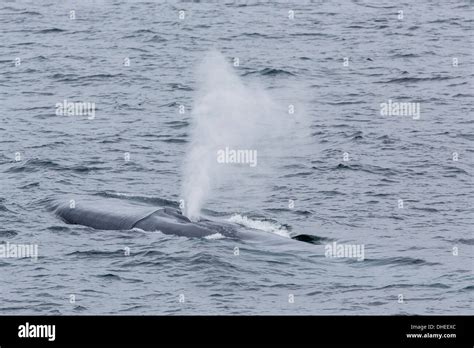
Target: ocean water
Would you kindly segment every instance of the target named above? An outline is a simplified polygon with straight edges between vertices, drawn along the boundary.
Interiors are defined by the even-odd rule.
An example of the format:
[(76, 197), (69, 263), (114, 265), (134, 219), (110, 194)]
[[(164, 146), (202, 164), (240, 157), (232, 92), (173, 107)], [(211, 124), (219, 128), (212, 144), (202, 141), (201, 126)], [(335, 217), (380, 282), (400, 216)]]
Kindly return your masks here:
[[(0, 314), (473, 314), (473, 88), (472, 4), (467, 1), (232, 1), (222, 2), (122, 1), (3, 1), (0, 5), (0, 196), (0, 245), (37, 244), (38, 258), (0, 257)], [(274, 133), (272, 125), (248, 129), (261, 148), (256, 169), (240, 165), (227, 166), (204, 199), (202, 214), (269, 237), (259, 241), (233, 240), (216, 236), (199, 240), (141, 231), (105, 231), (64, 223), (47, 208), (55, 200), (71, 201), (83, 196), (140, 206), (178, 206), (184, 181), (194, 173), (183, 170), (193, 136), (193, 110), (200, 87), (195, 72), (210, 49), (219, 51), (244, 86), (257, 85), (280, 107), (288, 107), (288, 119), (277, 127), (288, 131)], [(96, 103), (94, 117), (56, 115), (56, 104), (64, 101)], [(381, 115), (382, 103), (419, 103), (419, 115)], [(334, 244), (364, 247), (363, 261), (353, 257), (327, 257), (326, 250)], [(312, 234), (319, 239), (316, 245), (290, 240), (292, 234)], [(253, 108), (252, 121), (260, 117), (258, 108)], [(211, 125), (212, 135), (223, 131)], [(219, 115), (234, 112), (223, 107)]]

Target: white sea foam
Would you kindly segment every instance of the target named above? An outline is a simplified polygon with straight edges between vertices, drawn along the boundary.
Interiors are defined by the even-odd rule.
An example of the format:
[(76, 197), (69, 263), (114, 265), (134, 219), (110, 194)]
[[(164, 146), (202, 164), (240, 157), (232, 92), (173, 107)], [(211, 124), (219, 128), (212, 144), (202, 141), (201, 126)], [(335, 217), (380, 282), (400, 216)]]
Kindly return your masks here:
[(223, 235), (219, 233), (217, 233), (203, 237), (206, 239), (214, 240), (215, 239), (221, 239), (226, 237), (224, 236)]
[(163, 232), (159, 230), (152, 231), (148, 231), (135, 227), (133, 227), (132, 230), (133, 231), (145, 233), (156, 233), (163, 234)]
[(227, 220), (230, 222), (236, 223), (244, 226), (250, 228), (267, 232), (274, 233), (281, 236), (290, 238), (289, 231), (283, 226), (277, 223), (269, 221), (255, 220), (251, 219), (246, 216), (243, 216), (239, 214), (235, 214)]

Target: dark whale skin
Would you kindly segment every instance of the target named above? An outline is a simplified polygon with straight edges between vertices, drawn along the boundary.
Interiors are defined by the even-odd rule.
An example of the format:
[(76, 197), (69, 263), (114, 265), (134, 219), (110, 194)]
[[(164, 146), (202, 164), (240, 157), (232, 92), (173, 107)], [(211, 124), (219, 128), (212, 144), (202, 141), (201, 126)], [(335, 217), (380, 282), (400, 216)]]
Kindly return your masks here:
[(203, 237), (217, 233), (217, 232), (191, 221), (180, 213), (178, 209), (168, 207), (159, 209), (147, 207), (119, 205), (115, 204), (111, 199), (105, 202), (80, 202), (72, 207), (68, 204), (59, 204), (55, 210), (55, 214), (67, 223), (81, 225), (103, 230), (129, 230), (134, 228), (138, 228), (147, 231), (159, 231), (165, 234), (170, 234), (189, 237)]

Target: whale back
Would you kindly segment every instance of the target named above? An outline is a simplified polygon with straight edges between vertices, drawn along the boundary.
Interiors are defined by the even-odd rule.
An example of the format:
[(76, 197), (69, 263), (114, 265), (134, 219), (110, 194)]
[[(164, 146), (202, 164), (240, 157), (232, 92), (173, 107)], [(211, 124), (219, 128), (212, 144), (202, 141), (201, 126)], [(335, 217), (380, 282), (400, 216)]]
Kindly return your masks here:
[(108, 230), (129, 230), (134, 228), (138, 228), (147, 231), (159, 231), (165, 234), (170, 234), (189, 237), (205, 237), (217, 232), (198, 223), (191, 222), (187, 217), (183, 216), (179, 210), (169, 207), (157, 208), (146, 206), (138, 206), (130, 204), (126, 204), (122, 201), (113, 199), (106, 200), (78, 200), (72, 208), (69, 204), (60, 204), (56, 207), (55, 212), (65, 223), (87, 226), (97, 229)]
[(129, 206), (117, 205), (110, 199), (105, 201), (79, 201), (72, 207), (68, 204), (61, 204), (57, 206), (55, 213), (66, 222), (70, 224), (77, 224), (91, 227), (96, 229), (111, 230), (125, 230), (132, 229), (137, 222), (156, 211), (156, 208), (137, 206)]

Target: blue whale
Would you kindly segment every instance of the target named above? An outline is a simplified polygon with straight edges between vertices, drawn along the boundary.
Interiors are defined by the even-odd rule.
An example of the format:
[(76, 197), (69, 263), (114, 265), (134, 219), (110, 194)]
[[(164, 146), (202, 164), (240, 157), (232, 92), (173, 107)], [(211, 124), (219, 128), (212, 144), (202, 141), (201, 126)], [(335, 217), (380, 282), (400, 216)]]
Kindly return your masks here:
[[(248, 239), (258, 239), (270, 235), (277, 238), (284, 238), (268, 232), (238, 229), (234, 224), (203, 219), (196, 222), (191, 221), (182, 214), (180, 210), (172, 207), (166, 207), (158, 208), (125, 204), (120, 200), (112, 199), (104, 200), (90, 200), (74, 202), (74, 204), (67, 203), (57, 204), (54, 207), (55, 214), (61, 218), (66, 223), (86, 226), (102, 230), (130, 230), (136, 228), (146, 231), (160, 231), (161, 233), (194, 238), (201, 238), (213, 235), (217, 233), (229, 238)], [(318, 244), (319, 238), (315, 236), (303, 234), (290, 237), (293, 239), (313, 244)]]

